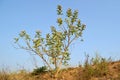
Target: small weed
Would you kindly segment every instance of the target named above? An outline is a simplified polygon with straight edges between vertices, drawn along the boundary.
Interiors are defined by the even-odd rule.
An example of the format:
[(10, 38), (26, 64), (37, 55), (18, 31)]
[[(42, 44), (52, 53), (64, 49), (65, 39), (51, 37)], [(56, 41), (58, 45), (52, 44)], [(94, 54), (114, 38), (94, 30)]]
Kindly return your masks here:
[(83, 72), (81, 76), (80, 80), (88, 80), (93, 76), (94, 70), (90, 62), (89, 61), (89, 55), (86, 55), (86, 58), (83, 69)]
[(43, 67), (40, 67), (36, 69), (33, 70), (32, 75), (38, 75), (39, 74), (47, 71), (47, 67), (45, 66), (41, 66)]

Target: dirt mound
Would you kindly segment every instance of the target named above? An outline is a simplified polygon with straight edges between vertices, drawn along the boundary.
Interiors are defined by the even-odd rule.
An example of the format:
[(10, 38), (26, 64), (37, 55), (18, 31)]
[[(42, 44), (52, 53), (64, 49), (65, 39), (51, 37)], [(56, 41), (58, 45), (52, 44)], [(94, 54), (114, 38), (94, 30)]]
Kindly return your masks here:
[[(47, 71), (36, 75), (32, 75), (31, 72), (29, 73), (23, 70), (18, 73), (9, 73), (9, 74), (5, 71), (0, 72), (0, 80), (120, 80), (120, 61), (114, 61), (108, 62), (103, 59), (103, 60), (100, 61), (96, 60), (92, 64), (88, 63), (85, 63), (86, 65), (73, 68), (74, 67), (63, 69), (62, 68), (57, 77), (54, 77), (54, 72)], [(97, 63), (95, 62), (98, 61)]]
[[(38, 79), (45, 80), (120, 80), (120, 61), (115, 61), (117, 62), (109, 62), (107, 66), (107, 72), (102, 75), (98, 72), (96, 72), (96, 73), (91, 75), (92, 71), (91, 69), (91, 71), (89, 69), (86, 69), (87, 70), (89, 70), (89, 71), (85, 72), (85, 70), (85, 68), (83, 67), (70, 68), (64, 69), (61, 70), (57, 78), (53, 77), (48, 73), (44, 73), (42, 74), (36, 75), (36, 80)], [(92, 67), (94, 68), (93, 64)], [(102, 69), (101, 72), (102, 74)], [(98, 76), (99, 75), (101, 76)]]

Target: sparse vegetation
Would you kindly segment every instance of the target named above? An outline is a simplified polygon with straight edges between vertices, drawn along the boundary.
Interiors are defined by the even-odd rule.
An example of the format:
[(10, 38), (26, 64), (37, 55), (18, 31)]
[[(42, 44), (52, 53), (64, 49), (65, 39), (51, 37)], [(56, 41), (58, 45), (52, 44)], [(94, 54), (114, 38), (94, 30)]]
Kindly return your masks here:
[(83, 69), (83, 77), (82, 75), (83, 79), (88, 80), (92, 78), (93, 77), (100, 77), (107, 76), (107, 75), (109, 72), (109, 64), (111, 60), (109, 58), (108, 60), (97, 55), (96, 56), (96, 57), (91, 59), (90, 61), (89, 58), (89, 54), (88, 56), (87, 54), (86, 59)]
[(83, 64), (84, 66), (77, 67), (73, 68), (72, 67), (70, 68), (61, 69), (59, 74), (57, 78), (52, 77), (54, 76), (49, 75), (50, 73), (50, 71), (45, 71), (47, 70), (45, 66), (34, 69), (33, 72), (28, 72), (25, 70), (21, 70), (17, 72), (11, 72), (11, 73), (9, 72), (5, 69), (1, 70), (0, 73), (0, 80), (57, 80), (55, 79), (60, 80), (120, 80), (120, 72), (119, 68), (120, 64), (120, 61), (113, 61), (110, 59), (106, 59), (99, 56), (97, 56), (91, 59), (89, 59), (89, 56), (86, 56), (86, 59), (84, 64)]

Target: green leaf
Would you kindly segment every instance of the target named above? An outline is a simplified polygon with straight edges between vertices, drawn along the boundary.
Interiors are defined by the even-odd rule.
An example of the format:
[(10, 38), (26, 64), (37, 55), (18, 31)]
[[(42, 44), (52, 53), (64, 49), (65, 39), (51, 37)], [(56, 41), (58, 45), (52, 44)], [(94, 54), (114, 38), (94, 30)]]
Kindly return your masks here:
[(59, 5), (57, 7), (57, 13), (58, 15), (62, 15), (62, 7), (63, 6)]
[(20, 37), (24, 37), (26, 35), (26, 31), (24, 30), (22, 31), (21, 31), (20, 35), (19, 33)]
[(67, 13), (67, 17), (71, 17), (72, 15), (72, 10), (69, 8), (66, 13)]
[(58, 17), (57, 22), (59, 25), (62, 25), (63, 21), (60, 17), (59, 19)]
[(17, 43), (19, 40), (19, 38), (14, 38), (15, 42), (13, 43)]

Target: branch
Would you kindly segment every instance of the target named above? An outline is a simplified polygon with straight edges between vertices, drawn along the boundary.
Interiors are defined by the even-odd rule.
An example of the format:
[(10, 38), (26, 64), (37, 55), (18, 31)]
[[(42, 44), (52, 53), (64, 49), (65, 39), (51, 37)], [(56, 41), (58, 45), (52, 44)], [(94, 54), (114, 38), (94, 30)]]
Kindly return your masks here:
[(70, 40), (69, 44), (70, 44), (78, 37), (75, 37), (71, 40)]
[[(50, 64), (47, 62), (47, 60), (43, 57), (43, 54), (37, 52), (31, 46), (30, 43), (28, 41), (25, 41), (27, 45), (27, 47), (24, 47), (17, 43), (18, 47), (19, 47), (19, 49), (23, 49), (28, 51), (31, 51), (31, 52), (36, 53), (34, 55), (37, 55), (42, 58), (42, 59), (48, 66), (50, 68), (50, 70), (52, 70), (51, 66), (50, 66)], [(33, 55), (33, 54), (32, 55)]]

